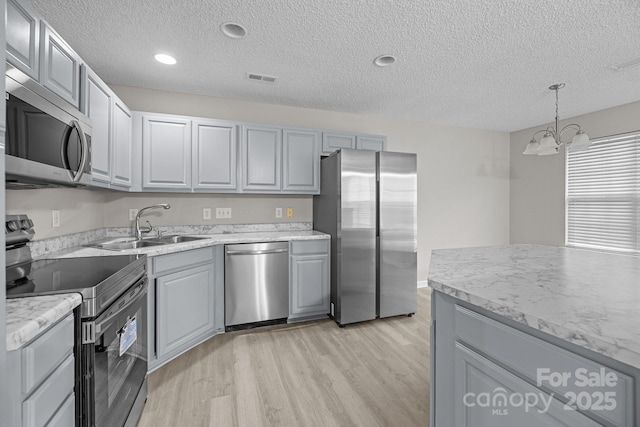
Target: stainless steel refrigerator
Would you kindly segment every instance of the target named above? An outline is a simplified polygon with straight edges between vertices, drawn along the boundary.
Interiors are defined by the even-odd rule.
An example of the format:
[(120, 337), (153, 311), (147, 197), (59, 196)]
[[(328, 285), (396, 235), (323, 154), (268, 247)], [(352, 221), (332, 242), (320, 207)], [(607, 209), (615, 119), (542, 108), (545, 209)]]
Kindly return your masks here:
[(341, 326), (351, 323), (398, 315), (413, 315), (417, 306), (417, 177), (416, 173), (417, 159), (416, 154), (343, 149), (321, 160), (321, 194), (314, 196), (313, 207), (314, 229), (331, 235), (331, 271), (330, 316)]

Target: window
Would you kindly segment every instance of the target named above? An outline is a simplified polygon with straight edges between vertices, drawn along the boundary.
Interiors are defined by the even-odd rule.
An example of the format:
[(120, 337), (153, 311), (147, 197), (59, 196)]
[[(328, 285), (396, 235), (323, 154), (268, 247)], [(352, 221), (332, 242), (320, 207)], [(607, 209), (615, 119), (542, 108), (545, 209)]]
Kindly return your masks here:
[(635, 132), (592, 140), (592, 145), (588, 150), (577, 152), (568, 151), (567, 160), (567, 215), (567, 246), (571, 247), (603, 249), (635, 254), (640, 254), (640, 132)]

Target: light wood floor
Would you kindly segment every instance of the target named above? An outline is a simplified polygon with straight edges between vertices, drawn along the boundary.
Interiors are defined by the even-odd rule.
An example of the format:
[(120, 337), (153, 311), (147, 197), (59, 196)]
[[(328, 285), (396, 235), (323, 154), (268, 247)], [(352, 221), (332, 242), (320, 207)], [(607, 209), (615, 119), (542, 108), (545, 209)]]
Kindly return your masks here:
[(340, 329), (331, 319), (220, 334), (191, 350), (149, 375), (149, 395), (138, 427), (244, 426), (248, 427), (271, 426), (367, 426), (428, 426), (429, 400), (429, 355), (430, 289), (418, 289), (418, 312), (411, 318), (404, 316), (353, 324)]

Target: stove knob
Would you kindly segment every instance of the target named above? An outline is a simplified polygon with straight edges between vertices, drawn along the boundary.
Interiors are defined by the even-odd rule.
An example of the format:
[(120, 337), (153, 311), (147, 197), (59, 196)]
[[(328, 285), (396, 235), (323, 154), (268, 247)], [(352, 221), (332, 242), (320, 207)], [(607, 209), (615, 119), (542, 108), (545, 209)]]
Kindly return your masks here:
[(14, 220), (12, 220), (7, 222), (7, 228), (11, 231), (15, 231), (19, 230), (20, 227), (18, 221)]
[(24, 219), (20, 221), (21, 228), (25, 230), (31, 228), (30, 221), (26, 219)]

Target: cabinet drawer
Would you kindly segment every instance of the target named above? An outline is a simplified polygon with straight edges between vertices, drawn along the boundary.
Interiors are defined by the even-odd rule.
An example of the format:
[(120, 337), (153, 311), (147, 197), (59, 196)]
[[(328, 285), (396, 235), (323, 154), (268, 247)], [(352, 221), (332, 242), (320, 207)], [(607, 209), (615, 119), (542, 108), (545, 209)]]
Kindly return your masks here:
[[(557, 396), (564, 396), (568, 398), (573, 395), (583, 396), (582, 405), (586, 411), (617, 426), (632, 427), (634, 416), (633, 400), (634, 396), (634, 379), (629, 376), (564, 349), (532, 336), (460, 306), (455, 306), (455, 331), (457, 342), (461, 341), (488, 356), (513, 372)], [(590, 377), (597, 379), (607, 377), (613, 378), (610, 385), (595, 385), (585, 380)], [(599, 397), (608, 391), (615, 401), (615, 408), (608, 404), (606, 410), (600, 407), (606, 404)]]
[(23, 412), (23, 425), (27, 427), (39, 427), (43, 426), (47, 423), (63, 404), (68, 397), (73, 393), (74, 383), (74, 357), (70, 355), (39, 388), (35, 391), (31, 397), (23, 402), (22, 408)]
[(291, 254), (297, 255), (314, 254), (329, 254), (329, 239), (326, 240), (295, 241), (291, 241)]
[(152, 267), (152, 273), (156, 275), (171, 271), (175, 269), (185, 269), (192, 265), (197, 265), (206, 262), (213, 262), (213, 247), (206, 247), (206, 248), (190, 250), (182, 252), (159, 256), (153, 258)]
[(66, 357), (72, 354), (74, 342), (74, 334), (73, 315), (69, 315), (32, 343), (23, 348), (22, 353), (23, 374), (22, 385), (23, 393), (28, 393), (53, 371)]

